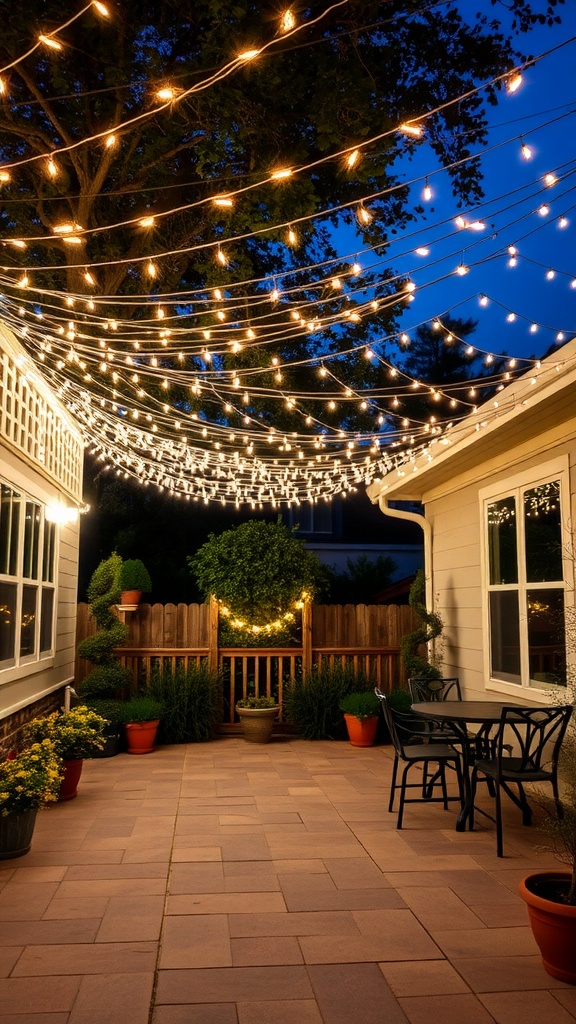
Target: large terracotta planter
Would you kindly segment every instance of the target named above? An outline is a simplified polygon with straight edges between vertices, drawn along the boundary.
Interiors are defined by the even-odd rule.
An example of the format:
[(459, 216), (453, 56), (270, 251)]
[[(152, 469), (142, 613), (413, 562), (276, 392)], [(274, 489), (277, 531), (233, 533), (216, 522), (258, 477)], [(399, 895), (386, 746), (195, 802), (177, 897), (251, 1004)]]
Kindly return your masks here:
[(0, 860), (10, 859), (20, 857), (29, 852), (36, 819), (37, 809), (33, 808), (19, 813), (10, 814), (6, 816), (0, 816)]
[(121, 607), (130, 610), (135, 610), (140, 602), (142, 595), (142, 591), (137, 590), (121, 591)]
[(83, 766), (83, 759), (76, 759), (72, 760), (64, 760), (63, 767), (64, 772), (57, 801), (61, 802), (73, 799), (77, 796), (77, 790)]
[(261, 743), (266, 743), (270, 741), (272, 734), (275, 719), (279, 710), (279, 705), (271, 708), (247, 708), (235, 707), (242, 726), (245, 739), (250, 742)]
[(132, 754), (143, 754), (153, 752), (155, 748), (154, 744), (160, 719), (143, 722), (126, 723), (125, 728), (127, 743), (127, 753)]
[(353, 715), (344, 713), (344, 717), (346, 724), (351, 745), (362, 747), (372, 746), (375, 741), (379, 719), (377, 715), (371, 716), (366, 718), (360, 719)]
[(568, 880), (569, 876), (567, 872), (552, 871), (534, 873), (522, 881), (519, 888), (520, 894), (527, 904), (529, 917), (533, 933), (540, 950), (544, 968), (552, 976), (564, 982), (576, 985), (576, 907), (552, 901), (532, 891), (536, 885), (561, 880)]

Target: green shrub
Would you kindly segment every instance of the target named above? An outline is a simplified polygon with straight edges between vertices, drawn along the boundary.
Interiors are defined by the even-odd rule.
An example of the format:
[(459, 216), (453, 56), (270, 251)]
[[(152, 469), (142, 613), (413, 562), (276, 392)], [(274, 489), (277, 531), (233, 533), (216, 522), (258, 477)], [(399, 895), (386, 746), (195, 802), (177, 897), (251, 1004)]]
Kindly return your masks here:
[(161, 702), (151, 696), (145, 694), (141, 694), (130, 699), (129, 701), (121, 702), (120, 706), (121, 712), (121, 721), (125, 723), (138, 723), (152, 721), (160, 719), (163, 713), (163, 706)]
[(253, 696), (239, 699), (236, 703), (236, 707), (243, 709), (271, 709), (277, 707), (277, 702), (273, 697), (262, 696), (260, 697)]
[(161, 702), (164, 710), (159, 731), (159, 740), (166, 744), (193, 742), (204, 742), (212, 739), (222, 716), (222, 684), (220, 675), (204, 663), (199, 666), (190, 663), (187, 669), (182, 665), (177, 665), (174, 671), (170, 663), (153, 671), (150, 682), (149, 693)]
[(303, 738), (311, 740), (322, 739), (346, 739), (345, 725), (339, 703), (351, 692), (366, 691), (370, 686), (370, 680), (362, 673), (356, 673), (351, 667), (338, 665), (330, 666), (324, 662), (320, 666), (316, 666), (305, 679), (295, 680), (288, 684), (284, 691), (283, 705), (286, 716), (299, 730)]
[(410, 589), (409, 604), (420, 620), (421, 624), (417, 629), (403, 636), (400, 643), (402, 657), (407, 677), (415, 677), (429, 679), (441, 678), (440, 669), (434, 660), (429, 661), (421, 652), (443, 635), (443, 620), (438, 613), (427, 610), (425, 602), (426, 578), (424, 572), (421, 568), (417, 573)]
[(123, 720), (123, 714), (124, 702), (119, 700), (94, 698), (83, 701), (86, 706), (104, 719), (108, 724), (103, 731), (106, 734), (111, 731), (110, 727), (117, 727)]
[(121, 562), (118, 572), (116, 583), (120, 591), (133, 591), (150, 592), (152, 588), (151, 580), (148, 571), (143, 563), (140, 559), (128, 559)]
[(373, 690), (370, 690), (349, 694), (342, 699), (339, 706), (342, 712), (353, 716), (361, 720), (370, 717), (378, 716), (380, 712), (380, 703)]

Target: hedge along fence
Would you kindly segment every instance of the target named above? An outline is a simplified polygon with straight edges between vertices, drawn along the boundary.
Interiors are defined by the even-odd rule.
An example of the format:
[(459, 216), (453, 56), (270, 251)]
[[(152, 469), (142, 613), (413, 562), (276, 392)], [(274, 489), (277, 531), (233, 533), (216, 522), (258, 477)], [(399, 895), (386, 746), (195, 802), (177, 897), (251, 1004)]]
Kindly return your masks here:
[[(224, 712), (223, 726), (234, 725), (235, 702), (249, 693), (278, 697), (282, 722), (282, 692), (287, 681), (309, 673), (315, 664), (348, 665), (368, 676), (386, 692), (406, 682), (400, 654), (400, 637), (416, 628), (418, 621), (410, 606), (378, 605), (351, 605), (339, 606), (305, 605), (302, 616), (302, 641), (300, 647), (218, 647), (218, 604), (141, 604), (135, 612), (117, 612), (125, 620), (129, 630), (126, 645), (115, 652), (132, 674), (134, 688), (148, 685), (153, 668), (169, 663), (174, 668), (204, 661), (221, 672), (224, 686), (223, 701)], [(77, 644), (95, 630), (88, 604), (78, 604)], [(77, 658), (75, 679), (79, 684), (91, 668), (87, 662)]]

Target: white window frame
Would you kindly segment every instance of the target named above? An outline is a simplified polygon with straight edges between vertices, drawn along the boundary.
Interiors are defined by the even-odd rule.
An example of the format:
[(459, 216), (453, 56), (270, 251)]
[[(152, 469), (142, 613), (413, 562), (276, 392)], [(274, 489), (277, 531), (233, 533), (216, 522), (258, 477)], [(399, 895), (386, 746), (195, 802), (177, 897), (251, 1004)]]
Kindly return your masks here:
[[(46, 520), (46, 503), (13, 481), (2, 476), (0, 483), (9, 488), (18, 496), (20, 511), (17, 542), (16, 570), (14, 574), (8, 573), (0, 573), (0, 582), (16, 587), (16, 622), (13, 657), (0, 661), (0, 684), (10, 681), (19, 668), (25, 668), (36, 665), (43, 667), (55, 659), (57, 587), (59, 530), (55, 530), (53, 549), (52, 581), (43, 579), (43, 558), (45, 530), (54, 528)], [(25, 516), (27, 502), (31, 503), (40, 510), (40, 518), (36, 574), (30, 577), (24, 575), (24, 564)], [(36, 591), (34, 641), (32, 654), (21, 655), (21, 636), (23, 591), (26, 586), (34, 587)], [(54, 596), (52, 601), (51, 644), (50, 649), (40, 652), (42, 596), (44, 590), (51, 590)]]
[[(558, 687), (530, 685), (528, 657), (528, 632), (525, 595), (527, 589), (546, 589), (552, 585), (555, 589), (563, 589), (565, 608), (574, 603), (574, 563), (571, 554), (569, 464), (568, 456), (562, 456), (549, 462), (524, 470), (479, 491), (481, 556), (483, 650), (484, 658), (484, 675), (487, 691), (516, 698), (530, 698), (533, 702), (549, 703), (551, 690), (564, 690)], [(521, 683), (517, 684), (491, 676), (491, 640), (489, 616), (490, 587), (487, 518), (487, 508), (490, 503), (511, 496), (519, 497), (522, 491), (544, 484), (557, 479), (560, 484), (562, 560), (563, 579), (542, 584), (526, 583), (525, 558), (519, 558), (519, 577), (518, 581), (521, 671)], [(517, 517), (519, 525), (517, 536), (518, 552), (524, 552), (524, 534), (523, 515)]]

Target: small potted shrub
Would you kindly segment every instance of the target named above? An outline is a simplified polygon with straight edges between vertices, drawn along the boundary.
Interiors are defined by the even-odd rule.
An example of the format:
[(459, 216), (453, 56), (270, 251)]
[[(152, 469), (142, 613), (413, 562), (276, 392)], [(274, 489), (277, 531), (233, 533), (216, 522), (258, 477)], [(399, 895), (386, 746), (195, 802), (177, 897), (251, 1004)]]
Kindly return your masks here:
[(117, 577), (117, 584), (121, 597), (121, 605), (125, 607), (137, 605), (141, 599), (142, 593), (151, 591), (152, 585), (148, 571), (141, 559), (129, 559), (121, 562)]
[(265, 696), (250, 696), (239, 700), (236, 704), (236, 710), (242, 726), (245, 739), (250, 742), (263, 743), (269, 742), (271, 738), (274, 722), (280, 707), (274, 698)]
[(351, 745), (364, 747), (374, 745), (378, 726), (380, 709), (378, 700), (373, 690), (351, 693), (342, 698), (339, 706), (344, 716)]
[(51, 741), (57, 755), (63, 760), (63, 775), (58, 801), (73, 799), (76, 795), (83, 765), (83, 760), (104, 747), (105, 741), (104, 733), (106, 722), (104, 718), (86, 706), (80, 705), (68, 711), (55, 712), (45, 717), (32, 719), (24, 728), (26, 738), (38, 743), (47, 738)]
[(122, 718), (125, 728), (127, 744), (127, 753), (132, 754), (141, 754), (153, 752), (156, 735), (163, 709), (161, 703), (149, 695), (143, 694), (135, 696), (122, 704)]

